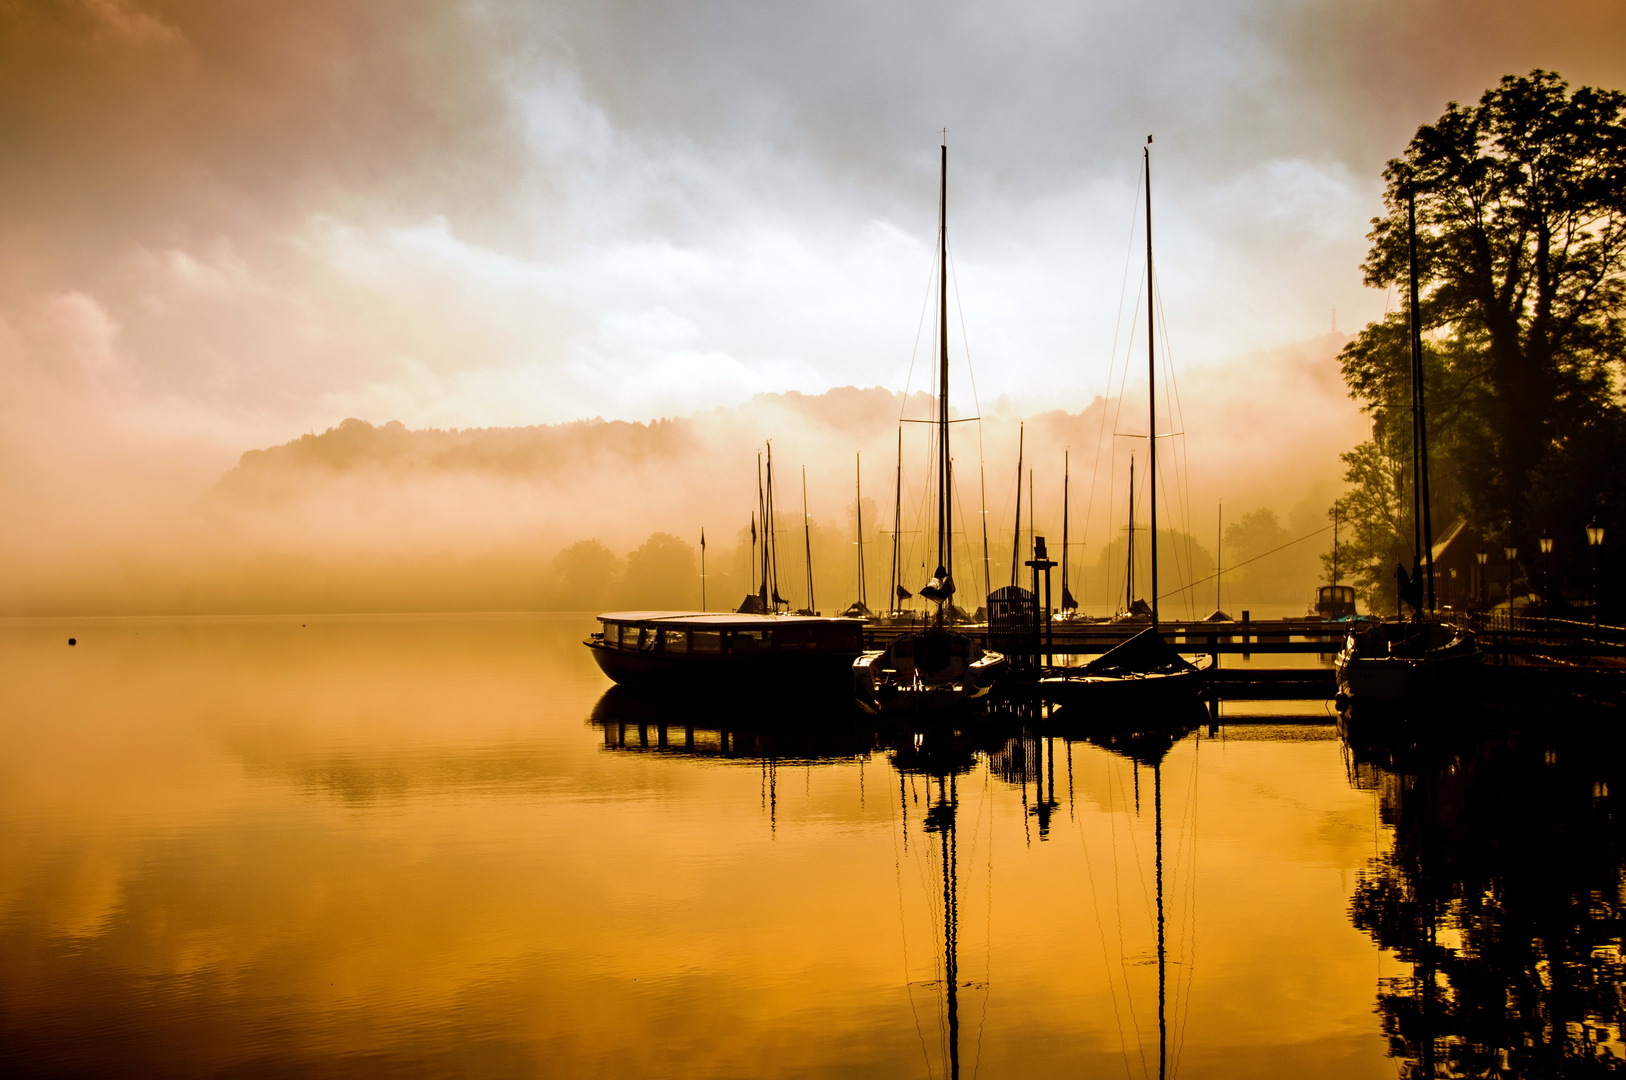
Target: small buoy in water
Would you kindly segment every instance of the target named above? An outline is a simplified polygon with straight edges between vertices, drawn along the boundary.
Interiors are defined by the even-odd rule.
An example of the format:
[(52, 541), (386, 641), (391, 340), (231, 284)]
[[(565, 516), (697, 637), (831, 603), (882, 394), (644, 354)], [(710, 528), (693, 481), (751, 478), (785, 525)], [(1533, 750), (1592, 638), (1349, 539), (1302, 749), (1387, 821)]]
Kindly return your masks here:
[(77, 643), (76, 638), (70, 637), (68, 640), (68, 644), (71, 646), (75, 646)]

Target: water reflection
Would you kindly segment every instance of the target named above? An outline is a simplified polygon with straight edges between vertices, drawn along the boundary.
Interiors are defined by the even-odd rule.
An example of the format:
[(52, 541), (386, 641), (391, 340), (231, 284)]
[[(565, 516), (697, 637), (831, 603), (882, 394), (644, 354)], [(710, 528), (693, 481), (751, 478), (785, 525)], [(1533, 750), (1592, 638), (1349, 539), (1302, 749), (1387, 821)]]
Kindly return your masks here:
[(1393, 1075), (1372, 1003), (1375, 971), (1410, 973), (1348, 919), (1357, 872), (1394, 844), (1375, 787), (1348, 783), (1382, 769), (1346, 763), (1334, 731), (1324, 727), (1118, 729), (1028, 712), (956, 728), (880, 727), (842, 710), (680, 709), (610, 691), (579, 643), (585, 619), (451, 617), (418, 619), (117, 621), (69, 628), (41, 622), (0, 627), (0, 1072), (516, 1075), (1134, 1075)]
[(1362, 871), (1351, 902), (1352, 923), (1412, 968), (1383, 981), (1376, 996), (1383, 1029), (1407, 1076), (1571, 1076), (1618, 1069), (1622, 1064), (1623, 848), (1610, 791), (1620, 790), (1622, 738), (1617, 717), (1568, 708), (1497, 718), (1489, 730), (1476, 736), (1350, 742), (1351, 782), (1378, 795), (1382, 819), (1394, 829), (1394, 844)]

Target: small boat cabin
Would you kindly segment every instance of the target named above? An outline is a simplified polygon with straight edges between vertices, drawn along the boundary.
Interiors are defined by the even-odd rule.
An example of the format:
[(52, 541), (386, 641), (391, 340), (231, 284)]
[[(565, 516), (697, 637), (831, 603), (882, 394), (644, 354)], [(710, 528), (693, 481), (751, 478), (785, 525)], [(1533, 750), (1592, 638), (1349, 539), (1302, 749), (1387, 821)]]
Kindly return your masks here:
[(1328, 585), (1317, 588), (1316, 614), (1320, 619), (1332, 621), (1356, 615), (1355, 598), (1355, 590), (1352, 586), (1342, 585)]

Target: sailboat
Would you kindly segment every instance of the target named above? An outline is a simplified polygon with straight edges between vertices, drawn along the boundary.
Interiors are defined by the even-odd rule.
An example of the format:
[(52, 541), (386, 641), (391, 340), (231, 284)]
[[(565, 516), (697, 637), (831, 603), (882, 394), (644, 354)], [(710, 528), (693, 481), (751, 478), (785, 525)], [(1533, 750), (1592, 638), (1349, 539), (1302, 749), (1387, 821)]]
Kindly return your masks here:
[[(1148, 307), (1149, 487), (1150, 589), (1146, 609), (1150, 626), (1085, 665), (1056, 668), (1039, 682), (1041, 697), (1064, 708), (1083, 709), (1129, 708), (1142, 710), (1165, 707), (1195, 698), (1206, 689), (1214, 658), (1207, 654), (1194, 663), (1181, 656), (1158, 631), (1157, 499), (1155, 317), (1151, 212), (1149, 136), (1143, 152), (1146, 195), (1146, 267)], [(1133, 513), (1131, 509), (1129, 552), (1133, 559)], [(1136, 616), (1139, 602), (1129, 603), (1127, 615)]]
[(1008, 664), (1002, 654), (986, 649), (968, 634), (950, 628), (955, 614), (952, 541), (952, 470), (950, 451), (948, 325), (947, 310), (948, 268), (946, 221), (947, 143), (941, 149), (939, 248), (939, 390), (937, 414), (937, 567), (929, 582), (918, 590), (920, 596), (935, 605), (929, 623), (920, 630), (900, 635), (884, 649), (862, 652), (853, 664), (854, 693), (861, 707), (882, 712), (921, 713), (957, 708), (986, 697)]
[[(1408, 215), (1413, 464), (1412, 476), (1414, 557), (1411, 572), (1395, 567), (1402, 600), (1393, 623), (1373, 623), (1352, 630), (1335, 661), (1341, 704), (1380, 703), (1386, 704), (1427, 703), (1467, 690), (1483, 659), (1483, 651), (1470, 630), (1434, 617), (1435, 604), (1432, 525), (1430, 506), (1417, 251), (1415, 191), (1408, 192)], [(1410, 605), (1413, 618), (1405, 620), (1403, 608)]]

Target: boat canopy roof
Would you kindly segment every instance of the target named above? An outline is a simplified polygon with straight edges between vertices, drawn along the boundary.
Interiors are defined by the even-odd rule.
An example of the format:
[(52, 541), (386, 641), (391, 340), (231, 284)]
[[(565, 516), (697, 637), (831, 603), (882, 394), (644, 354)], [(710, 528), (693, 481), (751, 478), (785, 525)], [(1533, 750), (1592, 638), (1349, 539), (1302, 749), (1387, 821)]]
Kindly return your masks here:
[(849, 624), (863, 622), (855, 618), (794, 615), (787, 614), (763, 615), (722, 612), (666, 611), (620, 611), (602, 613), (596, 617), (602, 622), (622, 624), (655, 624), (698, 627), (709, 629), (747, 629), (798, 624)]

